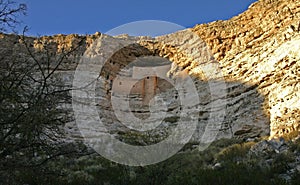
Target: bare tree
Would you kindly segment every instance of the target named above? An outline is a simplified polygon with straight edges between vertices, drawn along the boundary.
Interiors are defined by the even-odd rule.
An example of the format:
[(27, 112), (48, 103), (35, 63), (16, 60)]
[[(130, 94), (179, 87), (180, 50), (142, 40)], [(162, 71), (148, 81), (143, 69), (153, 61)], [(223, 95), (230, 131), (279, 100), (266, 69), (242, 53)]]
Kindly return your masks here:
[(26, 15), (27, 9), (27, 8), (26, 4), (21, 3), (17, 3), (13, 1), (9, 0), (0, 0), (0, 32), (16, 31), (15, 30), (16, 26), (20, 24), (21, 22), (19, 18), (20, 18), (20, 15)]
[[(47, 39), (26, 37), (23, 32), (23, 36), (15, 35), (6, 35), (4, 39), (0, 39), (0, 184), (10, 184), (14, 174), (24, 171), (25, 172), (30, 170), (45, 171), (49, 172), (45, 164), (52, 159), (63, 156), (74, 155), (79, 155), (86, 147), (77, 143), (64, 142), (63, 128), (65, 123), (73, 120), (72, 113), (63, 106), (71, 102), (70, 89), (65, 86), (58, 71), (62, 66), (65, 61), (72, 60), (72, 56), (80, 47), (84, 47), (85, 36), (80, 39), (73, 46), (68, 48), (64, 47), (58, 51), (58, 45), (54, 42), (47, 42)], [(0, 0), (0, 31), (13, 30), (19, 22), (18, 15), (26, 13), (26, 5), (22, 4), (18, 4), (8, 0)], [(39, 44), (42, 48), (35, 48), (33, 44)]]
[[(59, 156), (70, 154), (78, 152), (78, 147), (71, 143), (67, 143), (64, 141), (62, 129), (66, 122), (71, 121), (72, 117), (71, 113), (63, 106), (71, 102), (69, 93), (69, 89), (65, 87), (57, 70), (82, 44), (82, 40), (78, 42), (76, 47), (57, 52), (55, 44), (41, 43), (44, 49), (38, 50), (32, 47), (33, 39), (22, 36), (9, 36), (13, 39), (8, 43), (13, 46), (1, 48), (0, 53), (0, 150), (0, 171), (7, 171), (19, 169), (28, 169), (30, 167), (39, 167), (49, 160)], [(0, 44), (7, 44), (0, 41)], [(39, 38), (34, 40), (39, 42)], [(17, 42), (21, 44), (12, 44)]]

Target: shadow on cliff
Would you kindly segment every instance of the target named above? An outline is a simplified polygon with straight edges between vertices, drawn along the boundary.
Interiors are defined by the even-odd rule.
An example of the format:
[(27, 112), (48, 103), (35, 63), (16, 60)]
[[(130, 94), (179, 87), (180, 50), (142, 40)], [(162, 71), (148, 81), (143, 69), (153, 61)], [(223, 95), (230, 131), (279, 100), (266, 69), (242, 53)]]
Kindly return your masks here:
[[(256, 85), (251, 85), (238, 81), (225, 81), (226, 89), (226, 94), (222, 97), (226, 99), (225, 116), (220, 127), (219, 132), (216, 139), (225, 138), (241, 138), (247, 140), (269, 135), (269, 116), (264, 111), (263, 107), (265, 99), (256, 89)], [(106, 62), (100, 73), (102, 81), (103, 79), (102, 85), (97, 85), (96, 90), (97, 96), (100, 97), (98, 105), (99, 110), (105, 110), (103, 114), (99, 114), (105, 122), (111, 133), (115, 133), (123, 135), (129, 132), (135, 136), (140, 136), (144, 134), (127, 128), (119, 122), (112, 109), (111, 100), (112, 84), (119, 72), (139, 57), (152, 56), (162, 56), (168, 51), (162, 51), (158, 49), (149, 50), (149, 49), (138, 44), (133, 44), (119, 50)], [(199, 141), (208, 122), (211, 113), (217, 110), (209, 106), (211, 102), (211, 93), (209, 87), (210, 81), (204, 81), (195, 76), (191, 76), (198, 92), (200, 103), (198, 107), (199, 113), (199, 121), (197, 127), (197, 131), (193, 136), (191, 141), (195, 142)], [(176, 124), (177, 119), (181, 109), (180, 106), (175, 107), (168, 107), (171, 113), (175, 109), (176, 114), (168, 117), (165, 120), (169, 125)], [(159, 93), (168, 92), (174, 92), (174, 89), (164, 82), (156, 84), (161, 88)], [(168, 102), (179, 102), (179, 106), (181, 101), (175, 93), (169, 96)], [(163, 129), (160, 127), (156, 127), (152, 133), (160, 132)], [(136, 112), (144, 113), (149, 111), (144, 107)], [(187, 66), (183, 66), (180, 70), (184, 70)], [(160, 142), (156, 140), (153, 143)], [(141, 144), (140, 142), (136, 143), (135, 144)], [(165, 138), (164, 136), (160, 140)], [(156, 136), (155, 134), (151, 136)]]

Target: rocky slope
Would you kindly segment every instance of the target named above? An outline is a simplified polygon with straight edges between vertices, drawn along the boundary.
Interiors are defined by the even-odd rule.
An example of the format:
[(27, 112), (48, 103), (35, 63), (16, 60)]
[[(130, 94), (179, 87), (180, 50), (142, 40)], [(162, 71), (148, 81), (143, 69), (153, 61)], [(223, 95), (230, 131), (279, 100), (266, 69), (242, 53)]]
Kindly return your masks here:
[[(109, 60), (105, 63), (98, 86), (97, 92), (99, 97), (98, 110), (106, 123), (109, 131), (116, 134), (128, 131), (113, 114), (112, 107), (110, 102), (112, 93), (111, 84), (121, 70), (128, 64), (141, 57), (156, 56), (165, 58), (178, 65), (170, 69), (168, 76), (179, 76), (186, 72), (193, 80), (197, 93), (188, 96), (200, 100), (186, 110), (198, 110), (194, 113), (198, 118), (197, 131), (193, 137), (195, 141), (208, 137), (203, 132), (207, 124), (218, 131), (210, 131), (213, 135), (217, 134), (217, 137), (241, 137), (247, 139), (268, 135), (272, 137), (279, 137), (299, 130), (300, 114), (299, 104), (300, 78), (300, 3), (296, 0), (260, 0), (250, 6), (247, 11), (227, 21), (218, 21), (207, 24), (198, 25), (192, 28), (168, 35), (155, 38), (143, 37), (130, 37), (126, 36), (112, 37), (98, 33), (89, 36), (65, 35), (46, 36), (39, 38), (24, 38), (37, 55), (46, 51), (51, 51), (60, 55), (75, 48), (76, 50), (63, 59), (62, 65), (58, 68), (58, 72), (67, 87), (71, 87), (74, 74), (82, 56), (91, 56), (95, 53), (108, 56)], [(162, 122), (165, 126), (176, 125), (176, 118), (182, 109), (183, 105), (173, 100), (176, 94), (172, 88), (166, 88), (160, 95), (167, 103), (167, 109), (161, 110), (168, 115)], [(22, 56), (26, 51), (19, 36), (1, 34), (0, 39), (0, 49), (2, 54), (9, 57)], [(135, 115), (139, 118), (151, 113), (149, 108), (141, 106), (141, 98), (132, 96), (133, 106), (137, 108)], [(66, 128), (75, 136), (77, 131), (74, 123), (69, 123)], [(152, 134), (165, 138), (165, 131), (159, 130)], [(191, 115), (186, 114), (183, 119), (191, 117)], [(109, 56), (117, 47), (118, 51)], [(71, 108), (69, 104), (65, 108)]]

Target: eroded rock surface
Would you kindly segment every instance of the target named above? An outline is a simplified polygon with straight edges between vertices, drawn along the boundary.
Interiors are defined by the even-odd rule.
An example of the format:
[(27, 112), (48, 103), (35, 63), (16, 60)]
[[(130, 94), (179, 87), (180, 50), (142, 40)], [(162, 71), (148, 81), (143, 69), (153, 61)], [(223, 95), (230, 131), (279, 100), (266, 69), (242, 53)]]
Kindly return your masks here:
[[(77, 48), (66, 57), (57, 71), (67, 87), (71, 87), (75, 70), (83, 55), (94, 55), (95, 47), (98, 53), (104, 55), (117, 45), (121, 48), (109, 58), (100, 74), (97, 90), (99, 101), (97, 105), (105, 122), (111, 133), (120, 133), (129, 132), (115, 117), (111, 106), (112, 84), (117, 75), (129, 64), (139, 58), (152, 56), (161, 57), (170, 61), (171, 67), (166, 76), (173, 78), (184, 78), (189, 75), (193, 80), (197, 93), (189, 96), (199, 98), (199, 103), (192, 108), (199, 117), (197, 131), (193, 137), (195, 141), (200, 141), (206, 126), (211, 123), (214, 128), (218, 128), (218, 137), (232, 137), (253, 138), (268, 135), (272, 137), (278, 137), (300, 129), (299, 125), (300, 119), (300, 82), (300, 56), (299, 52), (300, 46), (300, 3), (295, 0), (260, 0), (250, 6), (247, 11), (227, 21), (218, 21), (207, 24), (198, 25), (193, 28), (154, 38), (146, 37), (131, 37), (127, 36), (113, 37), (98, 33), (90, 36), (64, 35), (36, 38), (26, 38), (27, 42), (38, 56), (41, 51), (50, 50), (58, 54)], [(169, 126), (176, 125), (178, 114), (181, 110), (182, 106), (176, 98), (176, 91), (161, 81), (154, 85), (160, 92), (156, 90), (154, 92), (167, 102), (168, 108), (160, 111), (165, 112), (168, 116), (162, 120), (162, 125)], [(0, 50), (3, 56), (13, 59), (17, 56), (24, 57), (26, 53), (19, 36), (14, 35), (0, 35)], [(141, 93), (132, 93), (128, 96), (136, 116), (142, 118), (150, 114), (150, 109), (146, 106)], [(67, 124), (67, 130), (73, 134), (79, 136), (73, 121)], [(164, 138), (166, 133), (161, 130), (158, 135)], [(131, 45), (126, 45), (127, 41), (131, 41)], [(65, 106), (71, 110), (71, 104)], [(102, 43), (96, 46), (95, 42)]]
[(299, 83), (300, 79), (299, 62), (299, 48), (300, 42), (299, 38), (300, 26), (300, 5), (298, 1), (294, 0), (283, 1), (279, 0), (272, 1), (266, 0), (261, 0), (251, 5), (246, 12), (227, 21), (219, 21), (204, 25), (199, 25), (193, 28), (193, 29), (209, 46), (216, 59), (220, 62), (224, 76), (229, 80), (247, 82), (257, 86), (257, 90), (265, 99), (263, 108), (266, 114), (270, 116), (271, 137), (284, 135), (293, 131), (299, 130)]

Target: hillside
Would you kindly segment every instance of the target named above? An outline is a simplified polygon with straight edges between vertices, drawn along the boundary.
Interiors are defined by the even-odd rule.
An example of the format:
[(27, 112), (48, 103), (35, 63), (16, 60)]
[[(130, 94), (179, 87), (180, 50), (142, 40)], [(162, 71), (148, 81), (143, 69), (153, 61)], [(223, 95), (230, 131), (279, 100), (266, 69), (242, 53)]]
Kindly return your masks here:
[[(243, 13), (228, 20), (202, 24), (170, 34), (153, 38), (148, 36), (135, 37), (126, 35), (111, 36), (98, 32), (92, 35), (59, 35), (35, 37), (11, 34), (0, 34), (0, 60), (5, 80), (7, 70), (6, 66), (25, 68), (30, 72), (30, 64), (37, 65), (32, 74), (34, 85), (29, 85), (29, 89), (40, 83), (35, 77), (39, 78), (38, 70), (46, 70), (39, 76), (47, 82), (46, 74), (54, 75), (49, 80), (62, 92), (66, 92), (61, 100), (57, 97), (51, 106), (60, 111), (59, 118), (65, 122), (57, 128), (63, 132), (63, 137), (53, 143), (62, 141), (66, 143), (85, 143), (92, 157), (82, 156), (78, 159), (63, 157), (48, 166), (55, 169), (62, 168), (70, 176), (61, 176), (62, 182), (85, 183), (89, 180), (92, 185), (99, 177), (95, 174), (102, 172), (109, 174), (103, 183), (109, 182), (111, 176), (118, 180), (118, 184), (131, 184), (133, 177), (153, 176), (158, 177), (153, 184), (182, 182), (187, 174), (202, 173), (201, 177), (210, 179), (218, 173), (223, 179), (229, 179), (225, 184), (233, 179), (227, 178), (231, 172), (237, 173), (241, 181), (246, 177), (238, 172), (250, 173), (264, 180), (259, 181), (251, 176), (247, 177), (252, 183), (274, 183), (269, 178), (287, 183), (296, 182), (300, 169), (299, 157), (300, 103), (300, 4), (297, 0), (260, 0), (253, 4)], [(169, 179), (162, 173), (164, 169), (172, 174), (173, 169), (183, 169)], [(29, 106), (12, 98), (13, 102), (23, 107)], [(125, 174), (123, 180), (114, 176), (119, 172)], [(72, 175), (76, 176), (83, 181), (75, 182)], [(116, 174), (110, 174), (107, 169), (115, 170)], [(119, 164), (143, 167), (124, 167)], [(96, 166), (89, 163), (101, 163)], [(112, 164), (105, 159), (116, 162)]]

